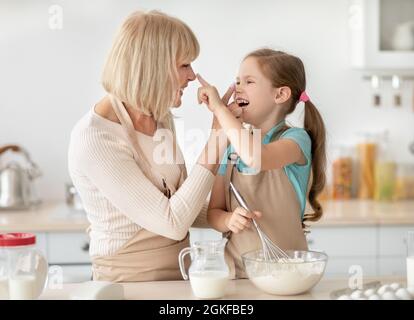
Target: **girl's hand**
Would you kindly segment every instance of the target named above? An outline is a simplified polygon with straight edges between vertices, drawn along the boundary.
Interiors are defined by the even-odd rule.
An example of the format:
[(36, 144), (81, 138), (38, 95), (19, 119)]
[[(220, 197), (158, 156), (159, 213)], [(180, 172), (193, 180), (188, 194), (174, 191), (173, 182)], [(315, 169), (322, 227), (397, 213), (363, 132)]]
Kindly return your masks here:
[[(233, 100), (233, 102), (229, 104), (229, 101), (235, 91), (235, 88), (232, 84), (226, 92), (221, 99), (224, 105), (226, 106), (233, 112), (230, 108), (234, 106), (232, 105), (237, 105)], [(222, 129), (221, 128), (220, 124), (216, 116), (214, 114), (213, 120), (212, 129), (218, 130)]]
[(204, 103), (208, 106), (209, 110), (214, 113), (218, 108), (222, 107), (226, 107), (227, 104), (234, 90), (234, 87), (229, 88), (229, 89), (223, 97), (222, 99), (221, 99), (217, 90), (214, 86), (212, 86), (206, 81), (197, 73), (197, 78), (202, 86), (198, 90), (198, 104)]
[(243, 123), (243, 108), (238, 105), (234, 100), (232, 103), (228, 105), (228, 109), (232, 112), (233, 116), (241, 123)]
[(250, 228), (251, 226), (251, 219), (254, 218), (260, 218), (262, 214), (258, 211), (249, 212), (245, 210), (245, 209), (241, 207), (237, 207), (233, 212), (226, 217), (225, 222), (226, 227), (231, 231), (236, 234), (242, 231), (246, 228)]

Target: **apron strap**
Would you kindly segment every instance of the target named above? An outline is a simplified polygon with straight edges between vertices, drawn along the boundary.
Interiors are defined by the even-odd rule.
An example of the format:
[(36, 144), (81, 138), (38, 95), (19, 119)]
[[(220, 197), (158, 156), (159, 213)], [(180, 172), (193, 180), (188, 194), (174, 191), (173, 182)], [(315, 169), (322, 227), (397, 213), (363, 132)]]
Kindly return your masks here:
[[(137, 139), (135, 129), (133, 125), (132, 121), (127, 111), (121, 101), (115, 96), (110, 94), (109, 95), (113, 109), (120, 122), (123, 129), (127, 136), (127, 139), (131, 146), (134, 157), (136, 162), (143, 172), (146, 177), (156, 185), (164, 189), (164, 194), (169, 198), (175, 193), (176, 189), (173, 185), (169, 184), (167, 181), (158, 171), (154, 170), (150, 163), (143, 152), (141, 148)], [(185, 178), (186, 173), (183, 169), (183, 165), (180, 165), (181, 171), (180, 185)], [(162, 185), (159, 184), (159, 181), (162, 181)]]

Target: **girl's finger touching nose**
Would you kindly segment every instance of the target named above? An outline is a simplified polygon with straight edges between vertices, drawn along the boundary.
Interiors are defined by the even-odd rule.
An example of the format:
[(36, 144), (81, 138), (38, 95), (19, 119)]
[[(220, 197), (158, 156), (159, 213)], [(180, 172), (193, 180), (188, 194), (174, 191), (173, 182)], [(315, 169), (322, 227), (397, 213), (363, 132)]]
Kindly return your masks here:
[(210, 86), (210, 84), (199, 74), (196, 75), (198, 80), (202, 86)]
[(201, 104), (202, 103), (201, 96), (201, 89), (203, 88), (198, 88), (197, 94), (198, 104)]
[(234, 90), (234, 85), (231, 85), (223, 96), (222, 98), (222, 102), (226, 105), (227, 105), (230, 99), (233, 94)]

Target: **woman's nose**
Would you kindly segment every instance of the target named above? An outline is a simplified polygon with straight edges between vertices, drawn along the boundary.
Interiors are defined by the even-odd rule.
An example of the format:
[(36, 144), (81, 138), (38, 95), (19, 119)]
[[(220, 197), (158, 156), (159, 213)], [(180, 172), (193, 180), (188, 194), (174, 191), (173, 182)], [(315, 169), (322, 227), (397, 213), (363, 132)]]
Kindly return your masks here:
[(190, 66), (189, 70), (188, 79), (190, 81), (194, 81), (196, 78), (196, 76), (194, 72), (192, 67)]

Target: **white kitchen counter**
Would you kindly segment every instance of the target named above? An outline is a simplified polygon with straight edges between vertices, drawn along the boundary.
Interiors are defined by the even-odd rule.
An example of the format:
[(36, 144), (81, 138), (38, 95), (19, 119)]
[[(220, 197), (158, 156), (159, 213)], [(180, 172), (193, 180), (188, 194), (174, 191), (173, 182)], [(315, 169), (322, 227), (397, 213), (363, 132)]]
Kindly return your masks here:
[[(414, 201), (379, 202), (368, 200), (358, 200), (357, 199), (342, 201), (323, 201), (324, 214), (321, 220), (310, 225), (316, 227), (349, 226), (358, 226), (401, 225), (414, 224)], [(83, 211), (77, 211), (70, 208), (62, 201), (60, 201), (42, 203), (38, 208), (27, 210), (0, 210), (0, 232), (11, 232), (15, 231), (24, 232), (84, 232), (89, 225), (86, 215)]]
[[(232, 299), (236, 300), (240, 299), (253, 300), (299, 300), (308, 299), (317, 300), (330, 299), (330, 293), (335, 290), (343, 289), (348, 287), (348, 279), (342, 278), (331, 279), (327, 278), (323, 278), (311, 291), (301, 295), (293, 296), (279, 296), (267, 294), (259, 290), (248, 279), (235, 280), (229, 281), (224, 299)], [(189, 281), (154, 281), (148, 282), (122, 283), (126, 300), (188, 300), (197, 299), (192, 293)], [(46, 289), (39, 299), (50, 300), (71, 299), (71, 294), (75, 292), (83, 284), (64, 284), (61, 289)], [(397, 282), (406, 287), (405, 279), (400, 277), (381, 277), (366, 279), (366, 282), (378, 280), (383, 284), (389, 284), (393, 282)]]
[(350, 200), (338, 200), (320, 201), (324, 212), (322, 218), (318, 221), (311, 224), (317, 227), (350, 226), (382, 226), (405, 225), (414, 225), (414, 200), (398, 201), (379, 201), (352, 199)]
[(89, 224), (84, 211), (78, 211), (70, 208), (62, 201), (58, 201), (54, 202), (48, 202), (40, 204), (38, 207), (28, 210), (0, 210), (0, 232), (75, 232), (79, 231), (83, 232), (88, 228)]

